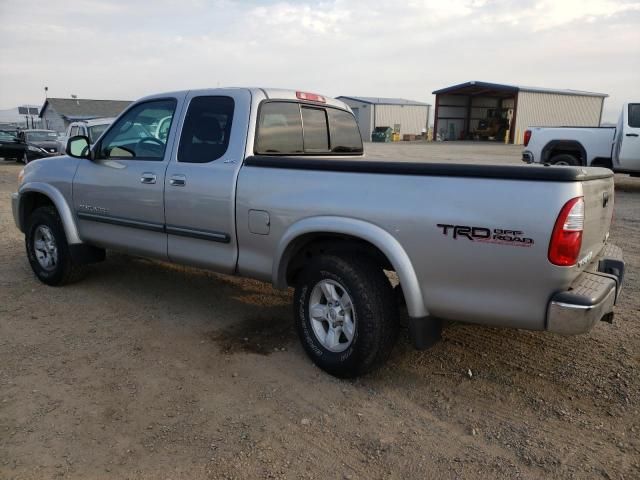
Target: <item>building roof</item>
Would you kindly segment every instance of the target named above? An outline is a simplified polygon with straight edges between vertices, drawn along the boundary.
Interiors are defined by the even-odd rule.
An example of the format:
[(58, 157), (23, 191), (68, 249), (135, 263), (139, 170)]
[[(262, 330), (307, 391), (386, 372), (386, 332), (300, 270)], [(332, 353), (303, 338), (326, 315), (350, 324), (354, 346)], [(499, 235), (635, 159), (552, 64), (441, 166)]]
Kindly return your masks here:
[(343, 99), (352, 100), (360, 102), (369, 104), (386, 105), (400, 105), (423, 106), (430, 106), (430, 104), (422, 102), (403, 99), (401, 98), (368, 97), (342, 96), (336, 98), (339, 99)]
[(40, 111), (39, 117), (42, 117), (47, 107), (50, 106), (59, 114), (69, 121), (84, 120), (102, 117), (116, 117), (133, 102), (129, 101), (111, 100), (76, 99), (58, 98), (47, 98)]
[(452, 94), (481, 95), (488, 93), (513, 93), (521, 91), (559, 94), (566, 95), (586, 96), (599, 97), (608, 97), (608, 94), (584, 91), (568, 89), (556, 89), (540, 87), (536, 87), (508, 84), (501, 84), (477, 81), (471, 81), (459, 84), (433, 91), (432, 94), (444, 94), (448, 93)]

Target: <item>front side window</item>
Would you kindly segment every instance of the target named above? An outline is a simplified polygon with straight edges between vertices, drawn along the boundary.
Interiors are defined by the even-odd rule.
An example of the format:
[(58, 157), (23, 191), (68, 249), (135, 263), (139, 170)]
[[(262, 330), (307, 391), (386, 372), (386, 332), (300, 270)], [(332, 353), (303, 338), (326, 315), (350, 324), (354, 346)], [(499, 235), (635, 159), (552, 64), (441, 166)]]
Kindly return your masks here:
[[(88, 127), (88, 134), (89, 138), (92, 143), (96, 141), (106, 130), (108, 128), (109, 124), (103, 124), (99, 125), (95, 125)], [(164, 139), (166, 140), (166, 134)]]
[[(178, 152), (178, 161), (190, 163), (207, 163), (216, 160), (224, 155), (228, 148), (234, 110), (234, 101), (231, 97), (217, 96), (201, 96), (193, 99), (190, 103), (185, 119)], [(158, 126), (161, 131), (162, 127), (162, 121)]]
[(100, 158), (130, 159), (160, 161), (164, 158), (166, 146), (166, 136), (162, 139), (157, 127), (167, 117), (173, 118), (177, 101), (170, 99), (151, 101), (139, 104), (133, 107), (120, 118), (106, 134), (101, 142), (98, 152)]
[(628, 126), (635, 128), (640, 128), (640, 104), (629, 104), (628, 117)]

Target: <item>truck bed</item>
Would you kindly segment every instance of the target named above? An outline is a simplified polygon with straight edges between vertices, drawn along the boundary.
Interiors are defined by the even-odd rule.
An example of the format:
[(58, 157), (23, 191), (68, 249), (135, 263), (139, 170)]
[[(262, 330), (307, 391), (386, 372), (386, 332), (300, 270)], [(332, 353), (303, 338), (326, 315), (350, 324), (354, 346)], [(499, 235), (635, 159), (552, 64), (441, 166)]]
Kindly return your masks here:
[[(586, 266), (559, 267), (550, 263), (547, 257), (551, 234), (559, 212), (569, 199), (588, 194), (587, 210), (597, 207), (600, 189), (613, 190), (612, 173), (609, 169), (540, 166), (536, 165), (509, 166), (415, 163), (335, 158), (256, 156), (246, 158), (238, 178), (236, 219), (239, 248), (238, 268), (239, 274), (271, 281), (281, 241), (296, 224), (318, 221), (326, 233), (343, 220), (355, 231), (359, 222), (375, 226), (393, 237), (405, 250), (416, 273), (429, 314), (444, 318), (492, 325), (541, 330), (545, 328), (546, 306), (552, 293), (567, 288)], [(523, 242), (505, 242), (445, 234), (441, 225), (459, 226), (493, 232), (516, 232)], [(599, 214), (600, 224), (587, 221), (583, 257), (596, 257), (604, 242), (607, 213)], [(257, 235), (248, 230), (250, 210), (268, 215), (269, 234)]]

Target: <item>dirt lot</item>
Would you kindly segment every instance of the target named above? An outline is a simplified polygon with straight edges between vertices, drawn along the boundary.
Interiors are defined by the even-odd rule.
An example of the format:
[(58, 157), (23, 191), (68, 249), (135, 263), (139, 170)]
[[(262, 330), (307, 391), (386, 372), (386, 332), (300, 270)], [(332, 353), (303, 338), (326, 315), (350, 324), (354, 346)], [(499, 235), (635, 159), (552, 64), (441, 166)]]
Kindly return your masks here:
[[(626, 287), (613, 325), (598, 324), (589, 335), (567, 338), (547, 334), (458, 325), (446, 328), (443, 342), (427, 352), (415, 352), (405, 340), (399, 342), (386, 368), (357, 381), (340, 381), (321, 372), (305, 356), (293, 333), (289, 293), (276, 291), (266, 284), (114, 254), (93, 269), (86, 281), (64, 288), (47, 288), (36, 281), (25, 258), (22, 235), (14, 228), (8, 195), (14, 188), (19, 165), (0, 162), (0, 479), (91, 478), (151, 478), (174, 479), (229, 478), (403, 479), (426, 478), (640, 478), (640, 179), (618, 177), (613, 241), (624, 248), (628, 267)], [(520, 148), (495, 145), (410, 145), (372, 145), (381, 156), (415, 158), (422, 155), (437, 159), (460, 158), (482, 162), (519, 162)]]

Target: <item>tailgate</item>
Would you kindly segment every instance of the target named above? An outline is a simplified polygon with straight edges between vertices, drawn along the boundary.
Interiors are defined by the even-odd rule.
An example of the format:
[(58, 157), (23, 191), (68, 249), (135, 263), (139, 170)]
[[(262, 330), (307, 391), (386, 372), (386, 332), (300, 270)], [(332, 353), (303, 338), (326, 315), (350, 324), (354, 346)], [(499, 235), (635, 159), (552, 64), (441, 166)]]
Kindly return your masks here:
[(584, 260), (588, 263), (591, 259), (599, 254), (608, 237), (613, 213), (614, 203), (614, 183), (613, 176), (606, 178), (602, 178), (584, 181), (582, 185), (585, 205), (585, 219), (582, 246), (579, 259)]

